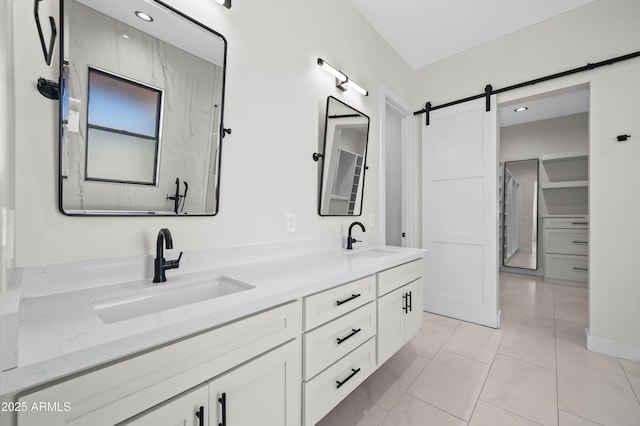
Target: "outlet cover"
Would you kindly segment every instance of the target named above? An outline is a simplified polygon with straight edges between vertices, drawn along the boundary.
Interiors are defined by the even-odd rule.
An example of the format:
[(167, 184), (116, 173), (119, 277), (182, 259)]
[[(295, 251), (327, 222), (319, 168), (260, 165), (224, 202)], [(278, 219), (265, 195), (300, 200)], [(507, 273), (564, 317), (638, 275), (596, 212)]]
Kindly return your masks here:
[(296, 227), (295, 214), (293, 213), (287, 213), (286, 216), (286, 232), (289, 233), (293, 233), (296, 231)]

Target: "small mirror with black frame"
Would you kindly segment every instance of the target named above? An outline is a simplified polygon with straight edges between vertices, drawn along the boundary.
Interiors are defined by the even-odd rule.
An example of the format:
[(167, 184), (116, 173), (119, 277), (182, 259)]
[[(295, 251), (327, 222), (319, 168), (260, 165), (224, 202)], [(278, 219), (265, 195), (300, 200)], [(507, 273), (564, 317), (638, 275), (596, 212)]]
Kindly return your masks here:
[(533, 270), (537, 270), (537, 235), (538, 229), (537, 225), (538, 213), (538, 159), (528, 159), (530, 160), (511, 161), (505, 162), (504, 175), (503, 213), (504, 217), (503, 228), (503, 266), (511, 268), (517, 268)]
[(329, 95), (327, 102), (325, 121), (325, 127), (319, 195), (318, 211), (321, 216), (361, 216), (365, 176), (369, 126), (370, 120), (368, 116), (337, 99)]

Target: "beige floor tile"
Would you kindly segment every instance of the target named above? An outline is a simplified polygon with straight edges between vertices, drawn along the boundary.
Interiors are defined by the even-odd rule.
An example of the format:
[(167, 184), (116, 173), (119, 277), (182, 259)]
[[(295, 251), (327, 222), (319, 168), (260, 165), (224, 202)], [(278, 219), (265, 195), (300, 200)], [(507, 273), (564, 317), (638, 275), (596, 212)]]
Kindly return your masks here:
[(558, 404), (560, 409), (587, 419), (603, 424), (620, 426), (640, 424), (640, 406), (626, 377), (602, 371), (571, 362), (565, 362), (559, 361), (558, 368)]
[(481, 395), (480, 399), (543, 425), (557, 425), (556, 375), (554, 370), (498, 354), (495, 359)]
[(391, 410), (393, 407), (423, 370), (429, 362), (429, 358), (425, 358), (405, 350), (401, 350), (386, 362), (353, 392), (386, 410)]
[(575, 344), (557, 340), (556, 345), (558, 363), (564, 362), (565, 363), (578, 364), (587, 367), (622, 376), (624, 376), (624, 371), (620, 363), (619, 359), (587, 350), (585, 346)]
[(388, 412), (367, 400), (353, 393), (346, 398), (322, 419), (316, 426), (375, 426), (380, 425), (385, 416)]
[(465, 426), (467, 423), (431, 405), (409, 395), (405, 394), (390, 412), (386, 416), (383, 421), (382, 426), (423, 426), (427, 425), (442, 426)]
[(538, 426), (539, 424), (512, 413), (483, 401), (479, 401), (472, 416), (469, 426)]
[(444, 325), (439, 322), (425, 321), (422, 328), (418, 334), (404, 346), (404, 349), (412, 352), (416, 354), (430, 359), (433, 358), (460, 325), (461, 323), (454, 326), (451, 324)]
[(480, 362), (442, 350), (435, 356), (416, 380), (406, 392), (445, 411), (467, 421), (469, 420), (489, 370), (489, 366)]
[(498, 353), (529, 362), (548, 368), (555, 369), (556, 365), (556, 342), (555, 337), (546, 333), (542, 333), (526, 330), (521, 330), (513, 329), (506, 332), (502, 340)]
[(601, 426), (599, 424), (564, 411), (559, 409), (559, 426)]
[(428, 312), (424, 312), (423, 317), (423, 321), (432, 324), (436, 324), (441, 326), (450, 328), (455, 330), (459, 326), (464, 323), (464, 321), (440, 315), (433, 314)]
[(444, 350), (468, 357), (487, 364), (491, 364), (504, 334), (504, 331), (469, 323), (464, 323), (457, 329), (443, 347)]
[(512, 316), (510, 320), (504, 327), (505, 331), (513, 330), (529, 332), (544, 333), (550, 336), (555, 336), (555, 331), (556, 323), (554, 317), (540, 316), (532, 314), (522, 310), (518, 307)]
[(581, 295), (565, 295), (561, 296), (556, 296), (555, 301), (555, 315), (556, 319), (564, 319), (577, 321), (581, 321), (586, 319), (588, 315), (588, 298)]
[(638, 400), (640, 401), (640, 363), (630, 361), (621, 359), (620, 361), (628, 379), (633, 389)]
[(586, 348), (586, 333), (587, 323), (586, 318), (582, 321), (579, 321), (563, 319), (556, 319), (555, 323), (556, 325), (556, 338), (558, 342), (565, 342), (574, 344)]

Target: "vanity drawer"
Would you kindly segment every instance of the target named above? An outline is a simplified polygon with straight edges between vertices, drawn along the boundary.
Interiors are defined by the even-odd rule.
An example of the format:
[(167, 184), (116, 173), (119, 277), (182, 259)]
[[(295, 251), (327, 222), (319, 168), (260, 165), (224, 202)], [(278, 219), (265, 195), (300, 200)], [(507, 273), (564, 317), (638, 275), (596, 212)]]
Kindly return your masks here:
[(546, 252), (549, 253), (587, 255), (588, 253), (588, 230), (570, 229), (545, 229), (546, 235), (545, 241), (546, 243)]
[(378, 296), (381, 296), (423, 276), (423, 263), (422, 258), (378, 273)]
[(586, 256), (563, 255), (555, 254), (548, 254), (545, 258), (546, 266), (545, 275), (545, 279), (571, 281), (585, 283), (588, 281), (588, 257)]
[(328, 366), (341, 358), (376, 334), (376, 306), (375, 302), (370, 303), (354, 311), (316, 329), (304, 335), (304, 379), (308, 380)]
[(331, 289), (305, 298), (304, 303), (305, 331), (310, 330), (322, 324), (349, 312), (357, 308), (366, 304), (375, 299), (375, 276), (372, 275)]
[(588, 229), (588, 219), (581, 217), (575, 217), (571, 218), (546, 218), (544, 224), (545, 228), (549, 229), (553, 228), (568, 229)]
[(309, 382), (304, 383), (304, 426), (313, 426), (369, 376), (375, 369), (375, 338), (371, 338), (367, 342), (321, 373)]

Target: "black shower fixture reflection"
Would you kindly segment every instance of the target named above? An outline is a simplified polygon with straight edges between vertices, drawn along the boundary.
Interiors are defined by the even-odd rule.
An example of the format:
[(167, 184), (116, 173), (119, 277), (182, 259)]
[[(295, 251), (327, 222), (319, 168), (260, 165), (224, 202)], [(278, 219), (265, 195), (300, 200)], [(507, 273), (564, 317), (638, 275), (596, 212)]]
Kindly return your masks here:
[(174, 202), (174, 213), (178, 215), (178, 211), (183, 212), (188, 190), (188, 183), (185, 181), (183, 181), (184, 187), (184, 193), (180, 195), (180, 179), (176, 177), (175, 184), (175, 191), (174, 195), (167, 195), (166, 200), (170, 200)]

